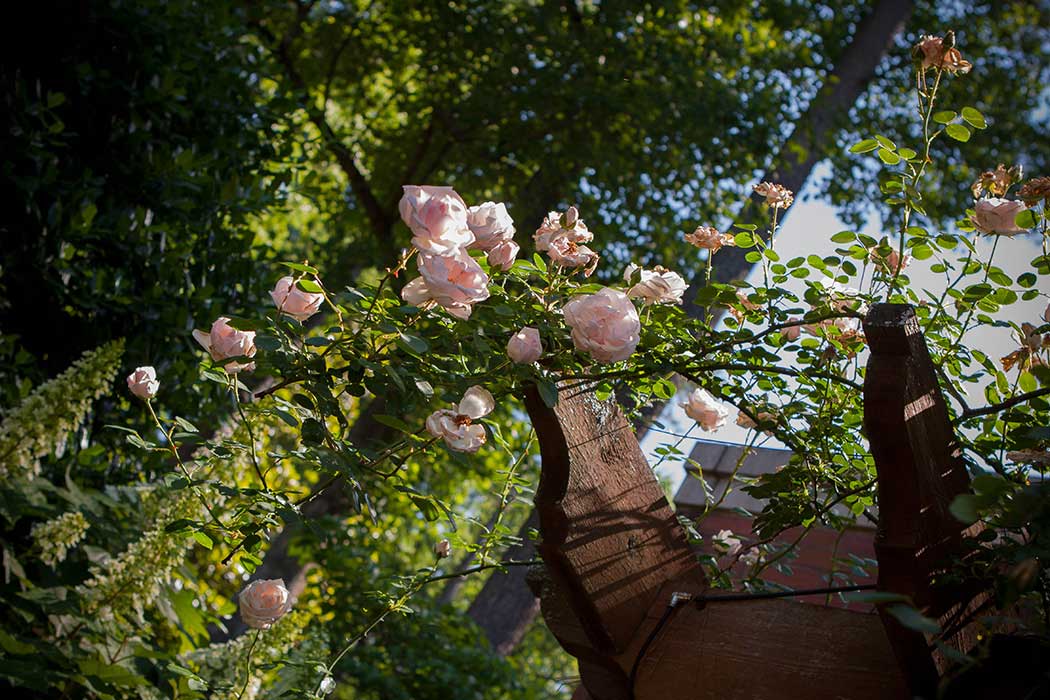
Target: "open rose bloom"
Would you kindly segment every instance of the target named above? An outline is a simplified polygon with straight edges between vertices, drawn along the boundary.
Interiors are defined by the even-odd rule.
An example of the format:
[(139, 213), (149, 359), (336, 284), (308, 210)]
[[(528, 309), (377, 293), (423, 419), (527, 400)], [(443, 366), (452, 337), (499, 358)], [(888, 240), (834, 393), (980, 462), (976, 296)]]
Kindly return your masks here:
[(680, 304), (688, 285), (680, 275), (661, 266), (656, 266), (653, 270), (641, 269), (632, 263), (625, 271), (624, 279), (629, 282), (637, 271), (640, 276), (639, 281), (630, 288), (627, 293), (628, 297), (641, 299), (644, 305), (657, 304)]
[(704, 430), (710, 432), (717, 430), (725, 425), (729, 414), (728, 410), (722, 403), (718, 401), (707, 391), (701, 388), (696, 388), (689, 396), (687, 401), (680, 405), (685, 409), (685, 413), (692, 419)]
[(480, 266), (465, 250), (459, 250), (452, 254), (443, 256), (420, 253), (418, 265), (421, 276), (408, 283), (402, 291), (402, 297), (406, 302), (418, 306), (432, 300), (456, 317), (465, 320), (470, 317), (473, 305), (489, 297), (488, 285), (489, 279)]
[[(255, 340), (255, 331), (241, 331), (232, 327), (227, 317), (220, 317), (213, 323), (210, 332), (206, 333), (196, 329), (192, 332), (194, 339), (207, 351), (215, 363), (221, 363), (229, 358), (242, 357), (254, 357), (256, 353)], [(233, 374), (243, 371), (250, 371), (255, 369), (255, 363), (227, 362), (223, 364), (226, 373)]]
[(292, 276), (285, 276), (278, 280), (274, 288), (270, 293), (271, 298), (276, 307), (280, 312), (292, 317), (302, 323), (318, 312), (324, 300), (324, 294), (307, 292), (298, 289)]
[(136, 370), (127, 377), (127, 385), (132, 394), (141, 399), (146, 400), (153, 398), (158, 391), (160, 385), (156, 375), (155, 369), (151, 366), (137, 367)]
[(597, 293), (574, 298), (565, 305), (563, 310), (565, 321), (571, 328), (571, 335), (575, 348), (587, 353), (596, 361), (602, 363), (612, 363), (627, 359), (634, 351), (640, 339), (641, 324), (637, 311), (629, 297), (622, 292), (609, 288), (604, 288)]
[(698, 248), (709, 250), (712, 254), (717, 252), (721, 247), (728, 246), (733, 246), (735, 240), (732, 235), (719, 232), (716, 228), (709, 226), (699, 226), (691, 233), (685, 234), (684, 238), (686, 242)]
[(475, 239), (468, 249), (486, 251), (489, 267), (506, 271), (511, 268), (520, 249), (518, 245), (513, 239), (515, 232), (514, 224), (503, 203), (486, 202), (468, 209), (467, 223)]
[(1022, 201), (997, 198), (985, 198), (978, 201), (975, 206), (975, 212), (972, 218), (973, 225), (980, 231), (987, 234), (1012, 236), (1026, 230), (1016, 225), (1016, 216), (1027, 209)]
[(281, 617), (288, 612), (292, 605), (291, 596), (284, 583), (283, 579), (255, 580), (240, 593), (238, 599), (241, 618), (248, 627), (255, 629), (267, 629)]
[(472, 422), (489, 414), (495, 407), (494, 399), (489, 391), (479, 386), (472, 386), (465, 393), (456, 410), (441, 409), (431, 414), (426, 421), (426, 429), (432, 436), (443, 439), (448, 448), (454, 451), (469, 453), (475, 453), (486, 441), (486, 434), (483, 426)]
[(413, 234), (412, 244), (421, 252), (437, 255), (449, 255), (473, 243), (475, 238), (467, 222), (467, 206), (459, 195), (450, 187), (405, 185), (403, 189), (404, 193), (399, 203), (400, 215)]

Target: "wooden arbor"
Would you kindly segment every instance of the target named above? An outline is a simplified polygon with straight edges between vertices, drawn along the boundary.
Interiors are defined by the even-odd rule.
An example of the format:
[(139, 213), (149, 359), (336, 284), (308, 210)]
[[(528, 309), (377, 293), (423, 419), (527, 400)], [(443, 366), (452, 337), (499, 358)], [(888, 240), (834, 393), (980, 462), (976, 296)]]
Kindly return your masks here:
[[(541, 538), (538, 548), (545, 565), (532, 579), (546, 622), (563, 647), (578, 659), (582, 681), (574, 700), (669, 700), (679, 698), (851, 698), (856, 699), (933, 697), (947, 662), (926, 635), (903, 627), (889, 614), (874, 615), (783, 600), (686, 603), (664, 618), (674, 593), (702, 595), (709, 585), (643, 455), (630, 426), (613, 401), (599, 402), (591, 393), (563, 397), (552, 410), (532, 391), (525, 400), (539, 438), (543, 467), (536, 499)], [(880, 521), (875, 543), (879, 567), (878, 590), (908, 595), (926, 615), (940, 620), (946, 644), (966, 652), (976, 639), (970, 620), (985, 599), (983, 591), (932, 588), (931, 579), (959, 546), (964, 528), (948, 513), (951, 500), (968, 489), (969, 479), (954, 446), (954, 432), (912, 307), (904, 305), (876, 305), (863, 322), (871, 352), (864, 389), (865, 424), (878, 475)]]

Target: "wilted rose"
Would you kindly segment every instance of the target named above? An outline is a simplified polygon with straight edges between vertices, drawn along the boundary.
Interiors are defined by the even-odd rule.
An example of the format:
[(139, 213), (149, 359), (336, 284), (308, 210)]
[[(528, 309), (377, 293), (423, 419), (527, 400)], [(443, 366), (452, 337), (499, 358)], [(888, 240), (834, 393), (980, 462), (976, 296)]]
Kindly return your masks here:
[(594, 360), (601, 363), (610, 363), (624, 360), (633, 353), (640, 339), (641, 323), (636, 309), (628, 296), (618, 290), (603, 288), (597, 293), (574, 298), (563, 307), (565, 320), (572, 330), (571, 334), (574, 345), (578, 350), (589, 353)]
[(970, 188), (976, 200), (986, 194), (996, 198), (1004, 196), (1012, 184), (1021, 178), (1022, 172), (1021, 166), (1017, 166), (1007, 169), (1004, 164), (999, 164), (996, 169), (982, 172)]
[(450, 450), (474, 454), (486, 441), (486, 434), (483, 426), (472, 422), (485, 416), (494, 409), (495, 403), (491, 393), (479, 386), (472, 386), (465, 393), (456, 410), (441, 409), (432, 413), (426, 420), (426, 429), (434, 437), (442, 438)]
[(1050, 177), (1038, 177), (1030, 180), (1021, 187), (1018, 191), (1018, 195), (1030, 206), (1032, 206), (1041, 200), (1050, 201)]
[(549, 256), (553, 263), (563, 268), (584, 268), (584, 276), (590, 276), (596, 268), (599, 260), (598, 254), (586, 246), (578, 244), (567, 237), (560, 237), (553, 240), (547, 250)]
[(491, 268), (497, 268), (505, 271), (510, 270), (514, 263), (520, 249), (517, 243), (512, 240), (507, 240), (497, 244), (488, 251), (487, 256), (487, 262)]
[(471, 316), (472, 305), (489, 298), (488, 288), (489, 278), (478, 264), (466, 251), (461, 249), (447, 256), (420, 254), (418, 264), (421, 276), (408, 283), (402, 291), (402, 298), (409, 303), (417, 306), (432, 300), (460, 319), (467, 319)]
[(898, 250), (890, 249), (884, 256), (880, 251), (879, 246), (874, 246), (869, 249), (869, 259), (878, 266), (887, 269), (890, 273), (895, 274), (909, 265), (911, 261), (911, 256), (905, 253), (902, 258)]
[(524, 327), (508, 340), (507, 351), (508, 357), (514, 362), (520, 364), (532, 364), (540, 358), (543, 350), (540, 335), (537, 329), (530, 327)]
[(779, 184), (763, 182), (753, 187), (755, 193), (763, 197), (767, 206), (776, 209), (785, 209), (791, 206), (793, 202), (793, 192)]
[(692, 419), (704, 430), (710, 432), (725, 426), (729, 413), (725, 406), (719, 402), (707, 391), (701, 388), (696, 388), (689, 396), (685, 403), (680, 404), (685, 410), (686, 414)]
[(687, 233), (684, 237), (686, 241), (697, 248), (709, 250), (712, 254), (716, 252), (722, 247), (735, 245), (734, 238), (732, 235), (719, 232), (716, 228), (709, 226), (699, 226), (691, 233)]
[(641, 299), (645, 305), (656, 304), (680, 304), (688, 285), (680, 275), (661, 266), (657, 266), (651, 270), (642, 269), (632, 263), (625, 270), (624, 279), (629, 282), (637, 271), (640, 276), (639, 281), (630, 288), (627, 293), (628, 297)]
[(270, 295), (277, 309), (281, 312), (294, 318), (302, 323), (318, 312), (324, 300), (324, 294), (307, 292), (298, 288), (292, 276), (284, 276), (278, 280)]
[(467, 224), (476, 239), (470, 247), (488, 252), (501, 243), (512, 240), (515, 232), (514, 224), (503, 203), (485, 202), (479, 205), (469, 208), (467, 214)]
[(474, 235), (467, 224), (467, 208), (463, 200), (450, 186), (424, 186), (406, 185), (399, 206), (400, 215), (413, 234), (412, 244), (421, 252), (438, 255), (449, 255), (474, 242)]
[(802, 331), (802, 327), (799, 321), (802, 320), (797, 317), (791, 317), (787, 320), (794, 325), (787, 326), (781, 330), (781, 335), (785, 342), (794, 342), (798, 340)]
[[(254, 341), (255, 331), (242, 331), (230, 326), (228, 317), (220, 317), (213, 324), (209, 333), (195, 329), (192, 333), (195, 340), (207, 351), (215, 362), (220, 363), (230, 358), (239, 357), (255, 357), (256, 349)], [(255, 369), (255, 363), (226, 362), (223, 367), (227, 373), (233, 374), (242, 371), (250, 371)]]
[(949, 32), (947, 39), (930, 35), (923, 36), (913, 50), (913, 55), (920, 61), (923, 68), (940, 68), (955, 73), (968, 73), (972, 67), (971, 63), (963, 59), (960, 51), (954, 47), (954, 34)]
[(574, 205), (566, 211), (564, 224), (560, 213), (553, 211), (549, 213), (534, 235), (535, 244), (538, 251), (547, 251), (555, 240), (565, 238), (578, 245), (589, 242), (593, 239), (593, 234), (579, 217), (579, 213)]
[(132, 394), (139, 398), (146, 400), (153, 398), (159, 390), (159, 382), (157, 378), (155, 369), (151, 366), (137, 367), (136, 370), (127, 377), (127, 385)]
[(1026, 230), (1016, 225), (1016, 216), (1027, 209), (1023, 201), (997, 198), (986, 198), (978, 201), (975, 206), (975, 211), (972, 221), (975, 227), (983, 233), (1012, 236)]
[(255, 580), (241, 592), (238, 599), (241, 618), (247, 626), (256, 629), (267, 629), (282, 616), (287, 613), (291, 606), (291, 597), (282, 579)]

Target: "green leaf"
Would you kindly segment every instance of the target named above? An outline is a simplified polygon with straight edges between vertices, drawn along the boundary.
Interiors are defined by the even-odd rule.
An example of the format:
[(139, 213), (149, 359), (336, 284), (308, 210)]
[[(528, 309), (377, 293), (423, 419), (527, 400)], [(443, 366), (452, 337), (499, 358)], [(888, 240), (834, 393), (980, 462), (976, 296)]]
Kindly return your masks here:
[(310, 293), (322, 293), (323, 289), (318, 283), (313, 280), (303, 278), (297, 281), (296, 285), (298, 289)]
[(880, 159), (887, 165), (897, 165), (901, 159), (897, 154), (885, 148), (880, 148), (877, 154)]
[(968, 142), (971, 136), (971, 130), (962, 124), (953, 124), (948, 125), (945, 129), (947, 135), (956, 140), (962, 142)]
[(323, 442), (325, 435), (325, 430), (321, 423), (316, 419), (312, 418), (308, 418), (302, 422), (300, 433), (301, 439), (304, 445), (313, 446), (319, 445)]
[(165, 527), (165, 533), (171, 533), (180, 532), (196, 525), (195, 521), (183, 518), (174, 521)]
[(210, 550), (213, 546), (213, 539), (205, 533), (200, 531), (196, 531), (192, 533), (193, 538), (202, 546)]
[(1031, 209), (1024, 209), (1015, 216), (1015, 225), (1023, 229), (1032, 229), (1036, 227), (1037, 223), (1035, 212)]
[(896, 144), (891, 140), (881, 135), (877, 135), (873, 138), (881, 145), (883, 149), (891, 150), (892, 151), (896, 150)]
[(854, 241), (856, 238), (856, 234), (851, 231), (843, 231), (833, 235), (831, 238), (832, 242), (839, 243), (848, 243)]
[(886, 610), (907, 628), (921, 632), (931, 634), (939, 633), (941, 628), (938, 622), (921, 614), (918, 610), (909, 605), (901, 604), (888, 606)]
[(399, 344), (401, 344), (417, 354), (424, 354), (429, 348), (429, 344), (422, 338), (402, 331), (399, 336)]
[(558, 404), (558, 391), (556, 385), (548, 381), (541, 380), (537, 382), (537, 389), (543, 401), (548, 407), (553, 408)]
[(965, 524), (969, 525), (979, 520), (979, 514), (977, 510), (978, 504), (978, 500), (976, 496), (969, 494), (961, 494), (954, 499), (950, 505), (949, 510), (956, 519)]
[(958, 115), (955, 111), (947, 110), (935, 112), (932, 116), (933, 121), (940, 124), (948, 124), (954, 120)]
[(318, 270), (311, 266), (303, 264), (283, 262), (282, 264), (294, 271), (301, 272), (314, 275), (318, 274)]
[(409, 425), (400, 419), (390, 415), (377, 415), (373, 417), (375, 421), (404, 433), (411, 434), (416, 431)]
[(747, 248), (754, 246), (755, 242), (754, 236), (748, 232), (736, 233), (734, 237), (734, 243), (736, 247)]
[(962, 118), (969, 124), (975, 128), (980, 129), (984, 129), (988, 126), (986, 120), (983, 114), (975, 108), (967, 106), (962, 109)]
[(865, 139), (851, 146), (849, 150), (850, 152), (860, 154), (867, 153), (874, 150), (880, 146), (875, 139), (870, 139)]

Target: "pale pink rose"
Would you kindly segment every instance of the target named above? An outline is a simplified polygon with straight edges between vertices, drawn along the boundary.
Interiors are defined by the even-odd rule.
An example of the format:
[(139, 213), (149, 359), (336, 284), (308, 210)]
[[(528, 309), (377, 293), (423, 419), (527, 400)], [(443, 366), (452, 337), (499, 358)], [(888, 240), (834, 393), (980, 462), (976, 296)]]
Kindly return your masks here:
[(158, 391), (160, 385), (156, 375), (156, 370), (151, 366), (137, 367), (136, 370), (127, 377), (127, 385), (132, 394), (141, 399), (146, 400), (153, 398)]
[(781, 185), (767, 182), (763, 182), (753, 187), (754, 192), (763, 197), (767, 206), (776, 209), (785, 209), (793, 204), (793, 192), (787, 189)]
[(680, 304), (688, 285), (680, 275), (661, 266), (657, 266), (651, 270), (642, 269), (632, 263), (625, 269), (624, 280), (629, 282), (637, 271), (640, 276), (639, 282), (633, 285), (627, 292), (628, 297), (641, 299), (645, 305), (656, 304)]
[(468, 208), (467, 216), (467, 224), (476, 239), (470, 247), (488, 252), (500, 244), (512, 240), (515, 233), (514, 224), (503, 203), (485, 202), (483, 204)]
[(241, 619), (249, 627), (255, 629), (267, 629), (280, 618), (290, 610), (292, 602), (290, 594), (285, 585), (283, 579), (254, 580), (238, 596)]
[(425, 186), (405, 185), (404, 194), (399, 204), (399, 210), (402, 218), (413, 234), (412, 244), (421, 252), (439, 255), (450, 255), (474, 242), (474, 235), (467, 224), (467, 208), (463, 200), (450, 186)]
[(718, 547), (725, 550), (724, 555), (728, 557), (734, 556), (739, 552), (743, 545), (743, 541), (740, 537), (735, 535), (731, 530), (725, 529), (715, 534), (712, 538), (714, 544)]
[(507, 345), (507, 355), (514, 362), (520, 364), (531, 364), (535, 362), (541, 357), (543, 350), (540, 335), (537, 329), (525, 326), (519, 332), (512, 336)]
[(781, 335), (785, 342), (794, 342), (798, 340), (802, 331), (802, 327), (798, 322), (801, 320), (797, 317), (790, 317), (788, 321), (794, 324), (790, 325), (781, 330)]
[(998, 198), (986, 198), (978, 201), (975, 206), (975, 213), (971, 220), (976, 228), (983, 233), (1012, 236), (1026, 231), (1015, 224), (1016, 216), (1027, 209), (1023, 201)]
[[(254, 341), (255, 331), (241, 331), (230, 326), (228, 317), (220, 317), (213, 324), (209, 333), (195, 329), (192, 333), (194, 338), (210, 355), (214, 362), (221, 363), (229, 358), (240, 357), (255, 357), (256, 349)], [(246, 363), (228, 362), (223, 365), (226, 372), (232, 374), (242, 371), (250, 371), (255, 369), (255, 362)]]
[(550, 212), (534, 235), (535, 244), (538, 251), (547, 251), (552, 243), (559, 238), (566, 238), (577, 245), (593, 241), (593, 234), (579, 217), (579, 213), (574, 205), (566, 211), (564, 224), (562, 220), (562, 214), (554, 211)]
[(722, 247), (735, 245), (733, 236), (732, 235), (719, 232), (716, 228), (708, 226), (699, 226), (691, 233), (687, 233), (684, 237), (687, 242), (698, 248), (709, 250), (712, 254), (718, 251)]
[(489, 414), (495, 407), (494, 399), (489, 391), (479, 386), (472, 386), (465, 393), (456, 410), (442, 409), (433, 412), (426, 420), (426, 429), (432, 436), (443, 439), (450, 450), (474, 454), (486, 441), (486, 434), (483, 426), (472, 422)]
[(508, 240), (500, 243), (491, 248), (487, 254), (487, 262), (491, 268), (496, 268), (506, 271), (510, 270), (514, 263), (520, 249), (517, 243), (512, 240)]
[(869, 247), (869, 259), (877, 265), (888, 270), (892, 274), (896, 274), (899, 267), (900, 271), (909, 266), (911, 259), (910, 255), (904, 254), (902, 258), (898, 250), (892, 249), (885, 255), (880, 254), (878, 246)]
[(276, 307), (280, 312), (292, 317), (302, 323), (318, 312), (324, 300), (324, 295), (320, 293), (305, 292), (297, 287), (293, 276), (284, 276), (278, 280), (270, 295)]
[(728, 409), (714, 398), (710, 393), (701, 388), (696, 388), (689, 396), (687, 402), (679, 404), (685, 409), (685, 413), (696, 422), (705, 431), (711, 432), (725, 426), (729, 413)]
[(578, 350), (589, 353), (594, 360), (601, 363), (611, 363), (627, 359), (634, 351), (640, 339), (641, 323), (636, 309), (627, 294), (610, 288), (603, 288), (598, 293), (576, 297), (568, 302), (563, 309), (565, 320), (572, 330), (571, 334), (574, 345)]
[(577, 244), (567, 237), (560, 237), (553, 240), (546, 251), (553, 263), (563, 268), (584, 268), (584, 274), (589, 277), (596, 269), (599, 259), (598, 254), (586, 246)]
[(432, 300), (460, 319), (467, 319), (471, 316), (472, 305), (489, 298), (488, 288), (489, 278), (478, 264), (466, 251), (461, 249), (450, 255), (442, 256), (420, 253), (418, 263), (421, 277), (409, 282), (402, 291), (402, 298), (409, 303), (417, 306)]
[(449, 540), (443, 539), (434, 545), (434, 549), (435, 555), (439, 558), (448, 558), (451, 554), (452, 548)]

